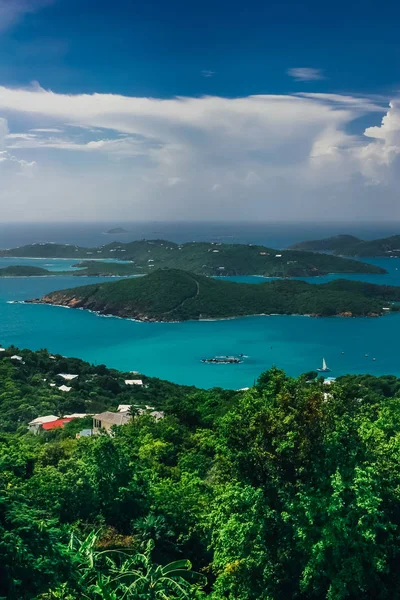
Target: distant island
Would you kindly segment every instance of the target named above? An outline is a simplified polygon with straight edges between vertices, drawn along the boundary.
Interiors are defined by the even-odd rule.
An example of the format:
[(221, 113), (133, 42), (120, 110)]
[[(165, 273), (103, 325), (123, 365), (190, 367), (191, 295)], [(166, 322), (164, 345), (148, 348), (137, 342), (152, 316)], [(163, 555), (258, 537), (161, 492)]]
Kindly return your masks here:
[(111, 229), (106, 232), (108, 234), (125, 234), (129, 233), (128, 231), (121, 227), (117, 227)]
[(103, 314), (145, 321), (176, 321), (227, 318), (252, 315), (295, 314), (318, 316), (379, 316), (397, 307), (391, 303), (400, 301), (400, 287), (380, 286), (356, 281), (338, 280), (325, 284), (317, 285), (295, 280), (289, 281), (277, 280), (256, 285), (228, 282), (178, 270), (159, 269), (145, 277), (92, 285), (52, 292), (40, 299), (29, 300), (30, 303), (49, 304), (88, 309)]
[(49, 276), (54, 275), (59, 273), (55, 272), (51, 272), (44, 268), (32, 266), (16, 265), (14, 266), (9, 266), (4, 268), (0, 268), (0, 277), (28, 277)]
[(289, 247), (290, 250), (320, 252), (331, 252), (335, 255), (359, 257), (400, 257), (400, 235), (393, 236), (374, 240), (366, 241), (351, 235), (338, 235), (323, 239), (300, 242)]
[[(39, 243), (0, 251), (0, 257), (63, 258), (74, 258), (79, 259), (77, 266), (81, 271), (69, 274), (82, 275), (129, 275), (150, 273), (155, 268), (179, 269), (209, 276), (259, 275), (269, 277), (301, 277), (318, 276), (330, 273), (342, 273), (381, 274), (387, 272), (380, 267), (353, 260), (325, 254), (295, 250), (279, 250), (257, 245), (230, 244), (197, 242), (187, 243), (181, 245), (163, 240), (142, 240), (125, 243), (114, 242), (100, 247), (89, 248), (65, 244)], [(113, 259), (113, 263), (103, 261)]]

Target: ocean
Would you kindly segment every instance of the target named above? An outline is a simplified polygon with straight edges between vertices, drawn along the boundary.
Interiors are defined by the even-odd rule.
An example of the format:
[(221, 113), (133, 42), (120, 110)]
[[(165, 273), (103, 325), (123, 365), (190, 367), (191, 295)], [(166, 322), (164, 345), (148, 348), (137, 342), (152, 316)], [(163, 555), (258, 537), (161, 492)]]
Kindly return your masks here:
[[(134, 370), (180, 383), (191, 384), (207, 388), (217, 386), (236, 389), (252, 385), (262, 371), (274, 365), (294, 376), (319, 367), (324, 356), (334, 376), (350, 373), (394, 374), (400, 376), (400, 355), (397, 342), (400, 335), (400, 315), (390, 315), (377, 319), (349, 319), (327, 318), (317, 319), (295, 316), (253, 317), (221, 321), (173, 323), (138, 323), (111, 317), (100, 317), (86, 311), (39, 305), (8, 304), (8, 301), (39, 297), (50, 291), (94, 282), (93, 278), (74, 279), (56, 276), (45, 278), (0, 278), (0, 344), (34, 349), (47, 348), (51, 351), (124, 370)], [(297, 241), (341, 233), (352, 233), (368, 239), (395, 234), (399, 231), (392, 225), (383, 225), (374, 229), (366, 226), (301, 225), (223, 224), (122, 224), (130, 233), (112, 237), (103, 232), (122, 223), (81, 225), (69, 224), (1, 225), (0, 245), (4, 248), (40, 241), (49, 241), (93, 246), (117, 239), (127, 241), (144, 238), (163, 238), (178, 242), (198, 240), (216, 240), (235, 243), (261, 243), (280, 249)], [(387, 275), (352, 275), (347, 278), (400, 286), (400, 259), (374, 259), (369, 261), (384, 266), (388, 271)], [(33, 264), (53, 270), (71, 269), (74, 261), (54, 260), (0, 259), (0, 267), (12, 264)], [(213, 365), (200, 362), (203, 357), (241, 353), (248, 357), (241, 365)], [(307, 279), (316, 284), (335, 279), (336, 275)], [(256, 284), (264, 280), (258, 277), (232, 278)]]

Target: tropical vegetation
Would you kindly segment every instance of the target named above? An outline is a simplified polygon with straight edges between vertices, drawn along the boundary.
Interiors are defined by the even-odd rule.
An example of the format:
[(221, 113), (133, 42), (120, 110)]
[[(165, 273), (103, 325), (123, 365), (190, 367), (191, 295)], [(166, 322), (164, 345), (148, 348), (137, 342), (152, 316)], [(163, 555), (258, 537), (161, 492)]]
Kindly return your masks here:
[[(0, 435), (0, 598), (10, 600), (52, 599), (265, 600), (297, 599), (302, 600), (392, 600), (400, 597), (400, 491), (400, 380), (395, 377), (347, 376), (327, 385), (312, 372), (295, 379), (275, 368), (263, 373), (248, 391), (200, 390), (165, 386), (160, 397), (153, 398), (166, 410), (164, 418), (157, 421), (148, 414), (136, 416), (126, 425), (115, 427), (112, 435), (103, 434), (77, 439), (74, 431), (61, 430), (34, 435), (27, 432), (23, 404), (34, 405), (41, 389), (37, 411), (44, 409), (45, 387), (53, 362), (60, 368), (63, 357), (18, 350), (24, 361), (13, 363), (8, 349), (1, 355), (0, 410), (6, 405), (10, 424)], [(103, 369), (103, 374), (95, 373), (96, 368), (76, 359), (64, 359), (74, 361), (65, 366), (80, 371), (79, 380), (89, 373), (118, 380), (118, 372)], [(81, 391), (75, 387), (68, 395), (79, 399)], [(49, 407), (54, 408), (51, 389), (48, 385)], [(151, 394), (151, 384), (143, 393)]]
[[(358, 261), (315, 253), (286, 250), (280, 251), (263, 246), (250, 244), (230, 244), (198, 242), (179, 244), (163, 240), (143, 240), (127, 243), (113, 242), (100, 247), (88, 248), (66, 244), (34, 244), (6, 250), (0, 250), (0, 257), (71, 258), (84, 260), (77, 264), (79, 270), (74, 274), (81, 275), (128, 275), (149, 273), (153, 268), (181, 269), (209, 276), (230, 275), (258, 275), (280, 277), (315, 276), (331, 273), (385, 273), (385, 269)], [(129, 262), (111, 265), (103, 259), (110, 259)]]
[(381, 315), (385, 309), (397, 310), (396, 302), (400, 301), (400, 287), (382, 286), (355, 281), (339, 280), (317, 285), (297, 280), (275, 280), (256, 285), (219, 280), (183, 271), (159, 269), (144, 277), (84, 286), (53, 292), (31, 302), (69, 306), (75, 308), (85, 308), (102, 313), (141, 320), (173, 321), (195, 319), (223, 318), (261, 314), (305, 314), (317, 316), (333, 316), (337, 315), (354, 316)]
[(289, 248), (293, 250), (319, 252), (331, 252), (335, 255), (359, 257), (381, 257), (400, 256), (400, 236), (396, 235), (379, 239), (366, 241), (351, 235), (338, 235), (324, 239), (308, 241), (297, 243)]

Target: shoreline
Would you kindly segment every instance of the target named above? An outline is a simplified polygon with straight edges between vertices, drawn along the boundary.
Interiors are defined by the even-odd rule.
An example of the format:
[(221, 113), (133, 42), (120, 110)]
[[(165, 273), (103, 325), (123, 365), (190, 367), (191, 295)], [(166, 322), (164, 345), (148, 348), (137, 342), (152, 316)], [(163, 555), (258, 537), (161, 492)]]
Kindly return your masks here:
[(351, 316), (343, 315), (321, 316), (312, 314), (286, 313), (263, 313), (247, 315), (241, 315), (225, 317), (206, 318), (179, 320), (156, 320), (146, 318), (142, 319), (121, 316), (111, 313), (106, 313), (82, 307), (74, 307), (43, 302), (27, 301), (15, 301), (9, 300), (6, 304), (30, 304), (77, 310), (86, 311), (98, 317), (107, 318), (113, 318), (140, 323), (153, 323), (176, 324), (190, 322), (211, 322), (226, 321), (257, 317), (299, 317), (321, 319), (319, 318), (332, 319), (339, 318), (348, 320), (351, 319), (368, 319), (384, 317), (388, 314), (397, 314), (392, 311), (378, 315), (369, 315)]

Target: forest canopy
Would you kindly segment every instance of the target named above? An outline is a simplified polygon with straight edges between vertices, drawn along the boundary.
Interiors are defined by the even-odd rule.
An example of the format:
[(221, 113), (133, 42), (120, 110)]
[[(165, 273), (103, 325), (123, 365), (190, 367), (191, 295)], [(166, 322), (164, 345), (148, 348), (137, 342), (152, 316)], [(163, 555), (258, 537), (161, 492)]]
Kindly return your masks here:
[[(202, 390), (158, 383), (143, 390), (129, 392), (147, 394), (145, 401), (164, 409), (165, 417), (157, 421), (148, 414), (134, 417), (128, 424), (114, 428), (113, 435), (101, 434), (76, 440), (74, 431), (61, 430), (35, 435), (26, 432), (26, 405), (44, 407), (47, 392), (51, 409), (55, 398), (42, 380), (64, 366), (84, 380), (94, 373), (105, 387), (118, 378), (118, 372), (73, 359), (53, 358), (46, 352), (18, 351), (25, 363), (12, 364), (9, 348), (1, 359), (0, 399), (2, 414), (5, 406), (11, 425), (0, 434), (0, 598), (15, 600), (62, 598), (66, 600), (105, 599), (278, 600), (295, 597), (301, 600), (387, 600), (400, 597), (400, 523), (399, 502), (400, 476), (400, 380), (395, 377), (345, 376), (326, 386), (313, 372), (295, 379), (275, 368), (263, 373), (248, 391)], [(110, 409), (119, 393), (109, 390)], [(71, 396), (87, 397), (78, 386)]]

